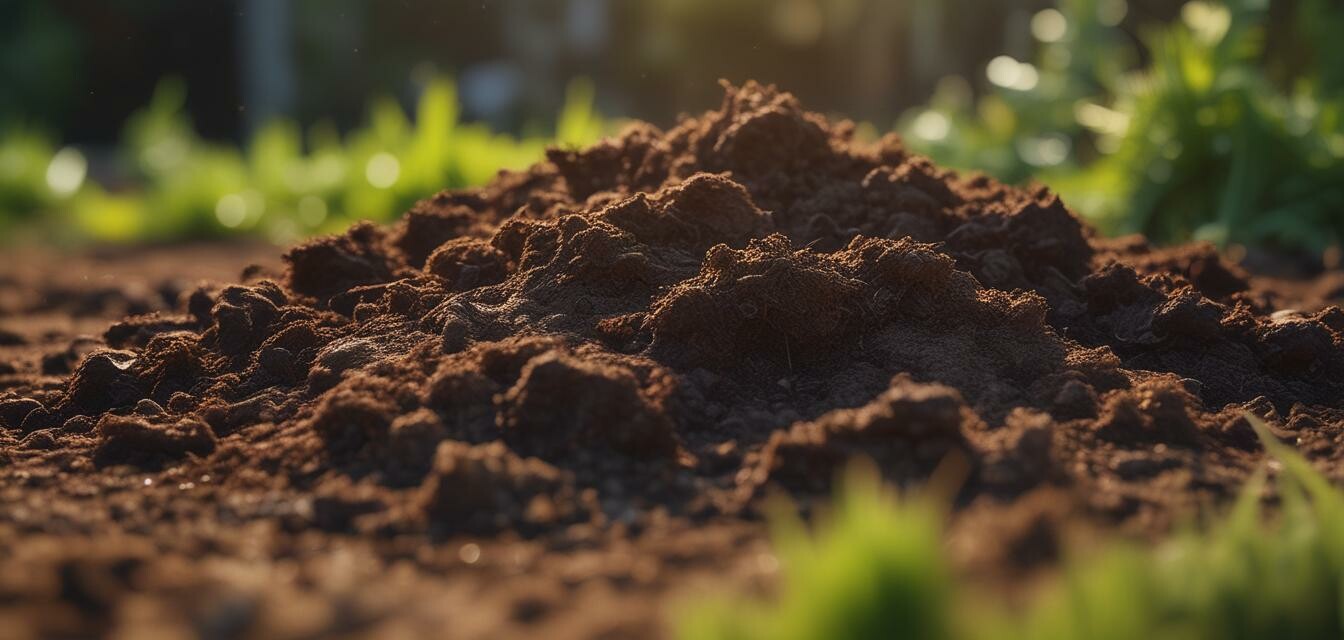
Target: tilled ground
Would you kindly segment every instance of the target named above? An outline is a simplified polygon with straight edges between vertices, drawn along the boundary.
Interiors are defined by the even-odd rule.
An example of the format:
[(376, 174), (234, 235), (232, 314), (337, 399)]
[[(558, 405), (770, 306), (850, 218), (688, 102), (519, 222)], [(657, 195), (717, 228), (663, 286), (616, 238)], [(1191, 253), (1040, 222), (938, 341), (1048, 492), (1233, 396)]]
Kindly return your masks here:
[(155, 635), (306, 637), (335, 633), (412, 633), (455, 637), (652, 635), (665, 628), (679, 598), (711, 589), (767, 589), (776, 570), (760, 516), (764, 497), (784, 491), (805, 509), (828, 495), (836, 472), (855, 454), (872, 458), (890, 481), (918, 485), (944, 460), (962, 460), (967, 469), (953, 520), (952, 552), (965, 571), (991, 579), (1027, 575), (1054, 559), (1061, 537), (1078, 528), (1155, 536), (1196, 509), (1232, 495), (1265, 456), (1244, 414), (1256, 413), (1333, 477), (1344, 476), (1344, 313), (1336, 306), (1344, 281), (1338, 272), (1294, 284), (1249, 275), (1206, 246), (1152, 249), (1139, 238), (1099, 239), (1053, 194), (953, 174), (905, 151), (894, 137), (869, 146), (851, 141), (852, 126), (805, 112), (789, 94), (752, 84), (728, 90), (722, 107), (664, 131), (642, 124), (584, 151), (552, 151), (546, 161), (477, 190), (439, 193), (389, 228), (366, 225), (289, 250), (281, 264), (262, 251), (176, 249), (73, 263), (49, 256), (6, 262), (0, 284), (0, 635)]

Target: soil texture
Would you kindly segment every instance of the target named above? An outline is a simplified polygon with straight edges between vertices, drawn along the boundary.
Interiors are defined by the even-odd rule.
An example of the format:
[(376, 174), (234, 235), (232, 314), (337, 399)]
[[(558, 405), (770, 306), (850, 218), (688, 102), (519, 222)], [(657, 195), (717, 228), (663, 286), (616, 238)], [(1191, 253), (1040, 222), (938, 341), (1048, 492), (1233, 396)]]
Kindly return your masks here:
[(1265, 457), (1245, 414), (1256, 414), (1336, 480), (1344, 473), (1344, 316), (1338, 272), (1292, 287), (1247, 272), (1205, 245), (1153, 248), (1140, 238), (1101, 239), (1046, 187), (1018, 188), (941, 169), (889, 137), (869, 145), (853, 140), (854, 126), (805, 111), (789, 93), (751, 83), (726, 89), (722, 106), (664, 131), (643, 123), (585, 150), (555, 150), (526, 172), (504, 173), (483, 189), (444, 192), (420, 202), (393, 226), (364, 225), (292, 248), (279, 261), (263, 252), (176, 249), (80, 262), (59, 258), (6, 259), (0, 281), (0, 631), (20, 637), (294, 637), (401, 634), (459, 637), (645, 637), (663, 634), (680, 598), (717, 589), (768, 589), (776, 571), (761, 508), (771, 494), (786, 493), (807, 513), (828, 499), (836, 473), (855, 455), (871, 458), (890, 482), (917, 486), (950, 460), (965, 469), (952, 518), (953, 552), (963, 571), (1000, 579), (1048, 568), (1065, 536), (1078, 529), (1151, 536), (1234, 494)]

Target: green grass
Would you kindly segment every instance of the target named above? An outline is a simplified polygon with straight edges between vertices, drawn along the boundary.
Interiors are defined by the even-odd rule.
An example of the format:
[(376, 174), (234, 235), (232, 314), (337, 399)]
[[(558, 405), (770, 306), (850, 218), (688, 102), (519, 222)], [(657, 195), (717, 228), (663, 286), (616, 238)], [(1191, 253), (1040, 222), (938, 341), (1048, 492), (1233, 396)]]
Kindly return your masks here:
[(1262, 506), (1265, 473), (1250, 482), (1232, 510), (1205, 528), (1185, 530), (1154, 548), (1119, 541), (1108, 543), (1098, 552), (1066, 554), (1056, 581), (1011, 606), (996, 594), (954, 576), (941, 544), (944, 512), (935, 501), (917, 496), (900, 499), (881, 489), (871, 474), (850, 473), (830, 517), (811, 535), (796, 520), (778, 514), (772, 519), (783, 578), (777, 596), (768, 600), (719, 598), (690, 606), (677, 630), (679, 637), (700, 640), (923, 638), (966, 640), (1297, 639), (1344, 638), (1344, 496), (1292, 450), (1274, 440), (1258, 425), (1281, 470), (1274, 481), (1280, 507), (1269, 515)]
[(693, 607), (678, 632), (688, 640), (723, 640), (851, 638), (952, 638), (955, 593), (950, 571), (941, 552), (941, 511), (930, 502), (921, 500), (892, 501), (865, 467), (855, 467), (846, 476), (845, 489), (838, 493), (834, 514), (815, 538), (785, 509), (777, 507), (772, 517), (775, 552), (785, 572), (778, 597), (772, 602), (753, 602), (721, 597)]
[(366, 126), (342, 135), (325, 123), (303, 130), (295, 122), (280, 120), (265, 125), (240, 148), (205, 140), (196, 133), (185, 112), (186, 93), (179, 82), (162, 82), (151, 102), (128, 121), (114, 166), (124, 177), (115, 188), (87, 179), (88, 164), (79, 148), (61, 148), (36, 131), (15, 127), (0, 135), (0, 231), (20, 229), (50, 242), (166, 241), (236, 234), (260, 235), (278, 242), (340, 229), (357, 219), (387, 220), (400, 214), (417, 200), (443, 189), (482, 185), (502, 169), (521, 169), (541, 159), (546, 145), (583, 145), (595, 141), (608, 126), (593, 109), (593, 87), (583, 80), (571, 84), (566, 105), (552, 127), (530, 127), (545, 132), (515, 138), (460, 119), (454, 83), (442, 77), (426, 86), (411, 117), (391, 98), (373, 101)]

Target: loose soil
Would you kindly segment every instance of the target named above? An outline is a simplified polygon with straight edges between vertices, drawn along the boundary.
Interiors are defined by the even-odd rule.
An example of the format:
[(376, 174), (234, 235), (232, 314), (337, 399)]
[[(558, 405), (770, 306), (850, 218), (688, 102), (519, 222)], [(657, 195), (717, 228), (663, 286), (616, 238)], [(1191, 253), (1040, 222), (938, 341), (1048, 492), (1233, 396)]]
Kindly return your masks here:
[(828, 497), (835, 474), (854, 455), (870, 457), (892, 483), (921, 485), (941, 462), (965, 469), (952, 518), (952, 552), (963, 572), (1010, 584), (1050, 566), (1064, 538), (1086, 530), (1153, 536), (1230, 496), (1266, 460), (1245, 413), (1258, 415), (1332, 477), (1344, 477), (1344, 316), (1338, 272), (1290, 285), (1248, 274), (1205, 245), (1153, 249), (1142, 238), (1100, 239), (1047, 188), (1014, 189), (981, 176), (958, 176), (904, 150), (896, 137), (861, 145), (851, 126), (804, 111), (791, 95), (754, 84), (727, 88), (723, 106), (664, 131), (643, 123), (585, 150), (552, 150), (545, 161), (476, 190), (443, 192), (418, 204), (392, 227), (365, 225), (288, 250), (281, 263), (258, 249), (180, 248), (72, 261), (44, 256), (6, 258), (0, 285), (0, 636), (155, 635), (307, 637), (338, 633), (492, 637), (658, 636), (685, 597), (718, 589), (767, 590), (777, 571), (761, 516), (764, 499), (782, 491), (809, 514)]

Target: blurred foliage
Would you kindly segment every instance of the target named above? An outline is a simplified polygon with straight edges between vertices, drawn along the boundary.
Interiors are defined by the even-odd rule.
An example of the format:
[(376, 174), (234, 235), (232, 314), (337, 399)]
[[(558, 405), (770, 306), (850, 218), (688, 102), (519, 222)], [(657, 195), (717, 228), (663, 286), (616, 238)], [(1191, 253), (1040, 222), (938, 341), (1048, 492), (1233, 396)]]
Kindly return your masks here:
[(378, 99), (371, 105), (367, 125), (343, 136), (328, 124), (317, 124), (305, 132), (294, 121), (274, 121), (257, 131), (242, 148), (203, 140), (193, 128), (185, 112), (186, 96), (182, 84), (170, 80), (162, 83), (150, 103), (127, 122), (122, 143), (110, 165), (115, 168), (113, 179), (89, 181), (89, 161), (77, 148), (60, 148), (38, 132), (15, 127), (0, 136), (0, 231), (22, 225), (56, 241), (161, 241), (251, 232), (282, 242), (319, 232), (337, 230), (357, 219), (383, 220), (400, 214), (416, 201), (444, 189), (484, 184), (501, 169), (521, 169), (540, 159), (547, 144), (582, 145), (595, 141), (607, 126), (594, 110), (591, 83), (575, 80), (552, 132), (535, 125), (521, 138), (495, 133), (483, 124), (461, 122), (454, 83), (440, 78), (426, 85), (412, 118), (393, 99)]
[[(1336, 0), (1293, 0), (1271, 6), (1267, 0), (1186, 3), (1171, 24), (1133, 24), (1126, 0), (1059, 0), (1057, 7), (1038, 12), (1029, 22), (1038, 50), (1030, 62), (999, 55), (985, 67), (989, 88), (976, 97), (965, 78), (947, 78), (927, 106), (910, 111), (898, 124), (910, 146), (952, 167), (983, 170), (1013, 183), (1036, 179), (1053, 187), (1108, 234), (1142, 232), (1161, 242), (1201, 239), (1315, 253), (1344, 242), (1344, 37), (1344, 7)], [(270, 123), (239, 148), (204, 140), (185, 116), (182, 86), (165, 82), (151, 104), (126, 124), (122, 147), (112, 159), (88, 149), (64, 148), (11, 114), (0, 118), (0, 229), (33, 228), (63, 240), (170, 239), (250, 231), (282, 241), (331, 229), (357, 218), (386, 219), (440, 188), (481, 184), (500, 168), (518, 168), (539, 157), (548, 138), (577, 144), (595, 139), (605, 126), (592, 110), (592, 86), (576, 83), (554, 127), (528, 126), (520, 138), (498, 135), (481, 125), (461, 123), (453, 84), (439, 80), (424, 91), (413, 118), (388, 98), (373, 102), (364, 126), (342, 136), (333, 124)], [(655, 37), (640, 46), (662, 51), (692, 49), (730, 70), (744, 61), (713, 47), (752, 20), (779, 40), (846, 41), (877, 4), (861, 0), (828, 3), (752, 0), (724, 5), (702, 0), (663, 0), (644, 10), (696, 37), (674, 46)], [(60, 68), (42, 51), (68, 52), (68, 38), (42, 5), (25, 2), (0, 10), (15, 38), (4, 41), (25, 53), (1, 57), (24, 93), (23, 59), (31, 55), (45, 61), (35, 69)], [(806, 63), (766, 46), (756, 55), (790, 67)], [(803, 46), (791, 54), (824, 68), (835, 63)], [(21, 44), (26, 33), (43, 34), (37, 44)], [(675, 66), (686, 61), (670, 53), (660, 59)]]
[(974, 101), (965, 82), (946, 81), (927, 107), (909, 112), (900, 124), (911, 147), (954, 167), (982, 170), (1014, 183), (1034, 178), (1051, 186), (1108, 233), (1141, 232), (1168, 243), (1189, 238), (1319, 252), (1344, 240), (1344, 24), (1344, 7), (1330, 0), (1302, 0), (1279, 7), (1293, 11), (1291, 32), (1272, 42), (1266, 31), (1270, 8), (1267, 0), (1195, 1), (1182, 6), (1179, 21), (1146, 30), (1137, 42), (1120, 29), (1115, 0), (1062, 0), (1057, 8), (1039, 12), (1031, 22), (1040, 50), (1033, 63), (1000, 56), (985, 68), (993, 89)]
[(61, 19), (51, 3), (18, 2), (8, 0), (0, 3), (0, 83), (0, 122), (6, 122), (29, 115), (36, 110), (48, 115), (66, 108), (74, 91), (81, 48), (77, 33)]
[(775, 600), (765, 604), (718, 597), (692, 604), (678, 629), (679, 637), (697, 640), (771, 640), (869, 638), (877, 639), (916, 638), (934, 640), (952, 638), (954, 585), (950, 568), (941, 550), (942, 514), (932, 501), (916, 500), (898, 501), (886, 493), (870, 465), (851, 466), (837, 495), (833, 513), (816, 536), (809, 535), (805, 525), (783, 504), (775, 503), (771, 517), (774, 554), (766, 557), (765, 564), (777, 563), (783, 575)]
[(48, 137), (36, 132), (16, 128), (5, 133), (0, 133), (0, 232), (6, 231), (19, 223), (30, 222), (33, 217), (52, 206), (60, 199), (46, 184), (46, 172), (56, 152)]
[(1260, 504), (1267, 484), (1262, 474), (1249, 483), (1233, 510), (1204, 529), (1189, 528), (1154, 549), (1117, 541), (1065, 557), (1058, 578), (1035, 591), (1006, 599), (1001, 592), (983, 590), (954, 577), (941, 544), (941, 511), (927, 499), (898, 500), (882, 492), (872, 473), (851, 473), (840, 492), (834, 514), (811, 536), (795, 518), (774, 517), (775, 547), (783, 576), (777, 596), (769, 602), (748, 602), (726, 597), (693, 604), (679, 626), (680, 637), (699, 640), (908, 638), (974, 640), (1113, 640), (1336, 639), (1344, 636), (1344, 496), (1304, 460), (1254, 422), (1283, 470), (1276, 481), (1279, 506), (1270, 525)]

